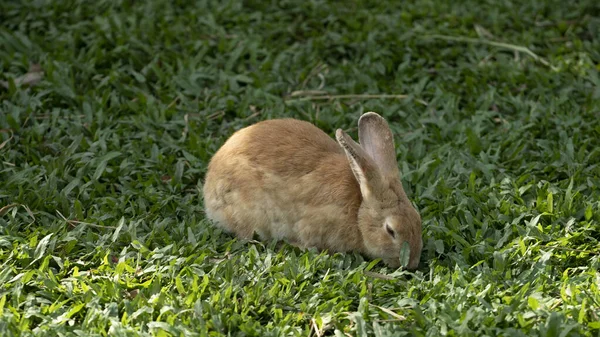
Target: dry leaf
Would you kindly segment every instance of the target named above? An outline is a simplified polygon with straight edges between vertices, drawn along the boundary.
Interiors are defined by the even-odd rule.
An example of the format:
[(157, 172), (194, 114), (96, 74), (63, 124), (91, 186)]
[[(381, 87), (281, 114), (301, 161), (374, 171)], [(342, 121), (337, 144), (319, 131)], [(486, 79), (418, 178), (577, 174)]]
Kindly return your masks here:
[[(44, 72), (39, 64), (32, 64), (29, 69), (29, 70), (25, 75), (15, 78), (14, 82), (17, 87), (24, 85), (33, 86), (37, 85), (40, 82), (44, 75)], [(9, 87), (9, 81), (0, 81), (0, 85), (8, 89)]]
[[(0, 144), (0, 149), (4, 148), (13, 138), (13, 134), (11, 130), (7, 130), (11, 133), (10, 134), (9, 138), (4, 141), (1, 143)], [(2, 132), (5, 130), (0, 130), (0, 132)]]

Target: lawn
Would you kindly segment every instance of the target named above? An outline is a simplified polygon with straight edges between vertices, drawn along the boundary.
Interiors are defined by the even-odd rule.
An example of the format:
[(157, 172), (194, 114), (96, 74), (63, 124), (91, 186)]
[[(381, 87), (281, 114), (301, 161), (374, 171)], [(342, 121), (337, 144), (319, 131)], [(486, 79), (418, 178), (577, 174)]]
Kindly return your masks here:
[[(372, 336), (600, 336), (600, 7), (596, 0), (568, 1), (453, 1), (261, 1), (257, 0), (147, 1), (4, 0), (0, 2), (0, 330), (3, 336)], [(420, 268), (413, 273), (392, 269), (356, 254), (328, 254), (270, 242), (242, 242), (217, 229), (204, 218), (201, 190), (208, 160), (233, 131), (261, 120), (286, 116), (311, 121), (331, 135), (340, 127), (356, 138), (357, 118), (365, 111), (377, 111), (388, 120), (394, 132), (404, 187), (423, 218), (424, 248)]]

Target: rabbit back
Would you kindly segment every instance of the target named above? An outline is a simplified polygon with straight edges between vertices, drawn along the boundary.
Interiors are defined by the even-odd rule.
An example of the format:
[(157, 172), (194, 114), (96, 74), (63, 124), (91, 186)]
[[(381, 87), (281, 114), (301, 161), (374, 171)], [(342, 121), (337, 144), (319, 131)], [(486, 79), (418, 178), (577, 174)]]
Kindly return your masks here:
[(361, 233), (357, 226), (357, 215), (361, 202), (360, 188), (348, 164), (348, 160), (344, 152), (336, 142), (325, 133), (310, 123), (292, 119), (279, 119), (260, 122), (240, 130), (233, 134), (211, 159), (204, 184), (204, 199), (207, 216), (218, 225), (242, 238), (250, 239), (255, 232), (263, 239), (285, 240), (297, 246), (342, 251), (363, 250)]

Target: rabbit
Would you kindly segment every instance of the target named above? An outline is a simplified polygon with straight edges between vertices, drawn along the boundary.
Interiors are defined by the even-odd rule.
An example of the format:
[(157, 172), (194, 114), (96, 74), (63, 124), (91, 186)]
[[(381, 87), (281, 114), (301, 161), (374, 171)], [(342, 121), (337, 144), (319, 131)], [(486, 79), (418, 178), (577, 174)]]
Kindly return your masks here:
[(408, 263), (403, 266), (412, 271), (418, 267), (423, 244), (422, 239), (421, 217), (409, 200), (403, 188), (397, 163), (393, 135), (386, 120), (375, 112), (368, 112), (359, 117), (358, 128), (360, 145), (341, 129), (337, 129), (335, 135), (337, 142), (311, 123), (295, 119), (275, 119), (262, 121), (236, 131), (213, 156), (209, 163), (203, 188), (206, 217), (218, 226), (242, 239), (253, 239), (255, 232), (261, 240), (286, 241), (294, 246), (332, 252), (357, 252), (369, 258), (379, 258), (390, 267), (399, 269), (403, 264), (400, 260), (402, 246), (409, 246)]

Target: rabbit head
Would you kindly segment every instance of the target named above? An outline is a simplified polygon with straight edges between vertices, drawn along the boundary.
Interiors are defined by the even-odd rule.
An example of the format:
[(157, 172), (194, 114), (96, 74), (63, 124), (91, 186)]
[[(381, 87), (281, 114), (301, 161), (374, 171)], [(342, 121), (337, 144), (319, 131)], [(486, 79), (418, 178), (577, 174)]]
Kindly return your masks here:
[(336, 132), (336, 139), (344, 150), (353, 173), (359, 185), (362, 197), (362, 201), (358, 214), (358, 225), (362, 234), (365, 253), (373, 257), (381, 258), (384, 262), (392, 267), (399, 267), (401, 263), (401, 254), (408, 254), (407, 269), (416, 269), (419, 263), (422, 247), (422, 232), (420, 216), (404, 192), (397, 163), (393, 135), (386, 120), (374, 112), (367, 112), (359, 120), (359, 144), (339, 128)]

